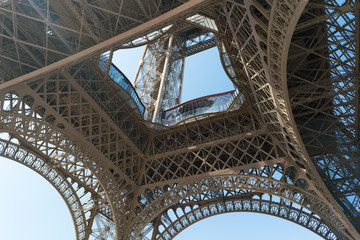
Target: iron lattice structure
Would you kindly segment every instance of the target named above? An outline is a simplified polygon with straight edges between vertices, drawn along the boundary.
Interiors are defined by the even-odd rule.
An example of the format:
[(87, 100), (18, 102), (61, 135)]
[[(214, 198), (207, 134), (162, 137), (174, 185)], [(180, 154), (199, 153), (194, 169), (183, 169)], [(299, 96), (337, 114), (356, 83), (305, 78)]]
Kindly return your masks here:
[[(214, 29), (199, 24), (196, 18), (191, 20), (191, 18), (179, 24), (169, 32), (150, 44), (146, 45), (146, 47), (134, 80), (134, 85), (142, 100), (146, 106), (146, 110), (144, 118), (154, 122), (158, 122), (159, 114), (162, 111), (176, 106), (180, 104), (181, 100), (182, 85), (185, 60), (186, 57), (216, 46), (215, 38), (213, 33)], [(215, 22), (211, 21), (212, 25), (216, 27)]]
[[(264, 213), (290, 220), (328, 239), (360, 239), (359, 142), (359, 20), (359, 2), (355, 0), (344, 1), (318, 0), (307, 1), (285, 0), (214, 1), (210, 0), (154, 0), (138, 1), (128, 0), (84, 1), (64, 0), (0, 0), (0, 129), (0, 155), (26, 165), (44, 177), (59, 191), (69, 208), (75, 224), (77, 239), (170, 239), (195, 222), (217, 214), (243, 211)], [(137, 80), (146, 75), (157, 76), (158, 72), (165, 72), (163, 87), (144, 87), (144, 98), (168, 89), (161, 108), (177, 104), (181, 91), (182, 67), (185, 56), (217, 44), (223, 66), (231, 80), (245, 99), (239, 109), (190, 119), (170, 127), (161, 126), (143, 120), (134, 94), (121, 83), (115, 69), (111, 64), (112, 51), (122, 48), (138, 46), (149, 44)], [(176, 67), (162, 68), (180, 61)], [(104, 60), (104, 52), (109, 52), (108, 61)], [(150, 83), (145, 78), (139, 86)], [(145, 100), (146, 106), (154, 100)], [(147, 106), (151, 116), (153, 110)]]

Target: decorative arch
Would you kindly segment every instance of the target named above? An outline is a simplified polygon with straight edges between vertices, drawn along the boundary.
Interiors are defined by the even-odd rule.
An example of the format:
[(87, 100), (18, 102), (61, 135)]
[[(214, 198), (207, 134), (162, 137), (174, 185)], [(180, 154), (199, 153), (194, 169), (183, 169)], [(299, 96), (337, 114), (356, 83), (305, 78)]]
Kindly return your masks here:
[[(302, 141), (293, 116), (287, 88), (287, 62), (291, 40), (300, 17), (308, 2), (295, 0), (296, 1), (276, 0), (264, 5), (254, 4), (257, 10), (251, 14), (251, 4), (259, 1), (246, 1), (242, 2), (227, 0), (225, 5), (219, 13), (219, 24), (224, 34), (223, 54), (224, 64), (230, 55), (237, 57), (231, 58), (232, 64), (223, 65), (235, 82), (245, 85), (249, 99), (254, 103), (254, 109), (261, 117), (273, 135), (274, 139), (288, 152), (297, 165), (298, 169), (305, 173), (306, 178), (310, 180), (319, 196), (323, 196), (324, 200), (338, 220), (345, 226), (351, 238), (358, 238), (358, 233), (325, 185), (313, 164), (311, 159)], [(267, 31), (266, 40), (260, 30), (256, 32), (256, 25), (263, 25)], [(232, 44), (226, 45), (228, 39), (233, 39)], [(302, 185), (301, 181), (296, 184)]]
[[(16, 138), (11, 137), (11, 135), (4, 132), (0, 134), (0, 156), (13, 160), (29, 168), (37, 173), (47, 180), (58, 192), (65, 202), (69, 210), (73, 220), (77, 239), (86, 239), (91, 235), (96, 237), (100, 234), (110, 236), (114, 235), (114, 224), (108, 219), (113, 219), (112, 212), (107, 198), (102, 187), (97, 178), (92, 175), (90, 170), (80, 162), (75, 162), (73, 155), (61, 156), (57, 156), (51, 159), (47, 159), (34, 151), (21, 145)], [(87, 227), (92, 226), (91, 233)], [(72, 169), (71, 173), (65, 170)], [(115, 239), (115, 235), (113, 237), (109, 239)], [(95, 225), (92, 224), (95, 219)], [(6, 136), (8, 139), (4, 139)]]
[[(244, 199), (241, 195), (236, 199), (220, 199), (216, 202), (201, 203), (190, 207), (190, 211), (186, 211), (184, 207), (182, 206), (171, 208), (159, 217), (165, 221), (158, 221), (160, 224), (154, 227), (155, 235), (155, 239), (160, 240), (167, 240), (173, 238), (192, 225), (204, 219), (221, 214), (239, 212), (249, 212), (260, 213), (278, 217), (290, 221), (299, 225), (317, 234), (325, 239), (337, 239), (335, 234), (332, 230), (322, 219), (317, 216), (305, 211), (302, 207), (299, 208), (291, 203), (283, 201), (278, 202), (260, 199)], [(174, 219), (170, 219), (168, 211), (172, 211), (177, 213), (172, 215), (178, 217)]]
[[(38, 173), (52, 184), (64, 199), (72, 215), (76, 229), (77, 239), (86, 239), (90, 236), (114, 239), (119, 235), (120, 225), (124, 224), (123, 219), (124, 206), (122, 192), (116, 190), (117, 183), (107, 168), (81, 143), (63, 129), (62, 124), (58, 122), (54, 116), (45, 114), (46, 110), (35, 102), (28, 100), (27, 96), (22, 96), (12, 91), (1, 94), (0, 105), (0, 132), (8, 133), (9, 139), (0, 139), (0, 155), (21, 163)], [(82, 194), (86, 195), (91, 192), (95, 199), (89, 198), (87, 202), (79, 196)], [(93, 229), (89, 229), (89, 226), (97, 226)]]
[[(57, 170), (55, 164), (50, 162), (44, 161), (39, 155), (28, 150), (15, 143), (14, 139), (10, 139), (8, 140), (0, 139), (0, 156), (5, 158), (10, 159), (23, 165), (29, 168), (37, 173), (47, 180), (58, 192), (61, 196), (65, 202), (69, 210), (74, 223), (77, 239), (84, 239), (85, 235), (86, 235), (85, 230), (87, 225), (84, 208), (78, 192), (74, 188), (74, 184), (70, 182), (68, 178), (63, 174)], [(5, 133), (1, 133), (1, 135), (5, 135)]]
[[(183, 201), (187, 203), (192, 202), (196, 202), (195, 196), (199, 196), (207, 193), (211, 199), (221, 198), (220, 191), (244, 191), (251, 195), (259, 195), (268, 194), (280, 200), (277, 202), (283, 201), (287, 203), (287, 209), (291, 210), (288, 206), (297, 205), (302, 209), (299, 213), (309, 213), (309, 215), (316, 216), (314, 220), (319, 221), (315, 228), (307, 224), (299, 222), (299, 224), (316, 231), (319, 229), (338, 229), (336, 237), (345, 236), (349, 239), (348, 231), (334, 213), (324, 201), (315, 195), (291, 184), (260, 176), (252, 175), (231, 175), (208, 177), (180, 185), (168, 190), (151, 202), (139, 213), (136, 218), (132, 219), (133, 227), (129, 232), (128, 239), (134, 239), (142, 235), (143, 229), (165, 210), (176, 206)], [(320, 230), (326, 234), (330, 234), (330, 230)], [(252, 201), (256, 203), (254, 199), (247, 199)]]

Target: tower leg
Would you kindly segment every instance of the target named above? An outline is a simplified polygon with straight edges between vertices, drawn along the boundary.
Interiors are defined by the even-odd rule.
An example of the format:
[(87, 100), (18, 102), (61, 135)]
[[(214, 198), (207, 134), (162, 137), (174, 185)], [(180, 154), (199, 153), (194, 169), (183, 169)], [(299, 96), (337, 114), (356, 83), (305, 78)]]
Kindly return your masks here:
[(168, 50), (166, 51), (166, 55), (165, 62), (163, 68), (163, 73), (162, 71), (160, 86), (158, 92), (157, 98), (156, 100), (154, 113), (152, 119), (153, 122), (157, 122), (156, 121), (158, 115), (159, 109), (161, 102), (161, 98), (163, 93), (164, 85), (165, 80), (167, 79), (168, 73), (169, 60), (171, 56), (171, 49), (174, 36), (172, 35), (170, 35), (168, 45)]

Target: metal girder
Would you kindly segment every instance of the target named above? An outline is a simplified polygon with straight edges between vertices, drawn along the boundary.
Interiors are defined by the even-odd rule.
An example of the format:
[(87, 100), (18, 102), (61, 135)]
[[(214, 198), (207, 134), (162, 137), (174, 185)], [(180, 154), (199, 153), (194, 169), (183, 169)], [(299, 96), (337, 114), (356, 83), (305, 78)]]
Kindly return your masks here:
[[(78, 239), (87, 239), (93, 230), (101, 232), (101, 228), (97, 229), (92, 224), (93, 219), (100, 215), (106, 218), (112, 222), (113, 214), (106, 195), (102, 186), (97, 178), (87, 166), (81, 162), (77, 162), (78, 157), (78, 153), (72, 152), (62, 146), (56, 145), (55, 141), (48, 141), (47, 134), (52, 135), (55, 131), (46, 132), (46, 127), (42, 127), (41, 135), (38, 130), (34, 126), (41, 127), (40, 123), (36, 124), (36, 119), (29, 119), (17, 117), (18, 124), (11, 123), (13, 116), (2, 113), (2, 124), (1, 129), (2, 133), (1, 148), (1, 155), (19, 162), (35, 171), (48, 180), (58, 191), (61, 195), (71, 211), (75, 226)], [(65, 144), (66, 140), (60, 135), (58, 135), (59, 141)], [(69, 140), (68, 147), (75, 148)], [(27, 132), (20, 128), (27, 127)], [(17, 127), (11, 127), (11, 125), (17, 125)], [(8, 133), (6, 138), (4, 134)], [(5, 102), (9, 101), (8, 97)]]
[[(177, 236), (180, 232), (185, 230), (189, 226), (206, 218), (221, 214), (233, 212), (251, 212), (262, 213), (283, 218), (296, 223), (310, 230), (327, 239), (336, 239), (336, 236), (332, 230), (321, 219), (304, 211), (302, 207), (297, 206), (291, 202), (282, 201), (278, 202), (273, 201), (271, 196), (267, 196), (260, 193), (251, 193), (250, 198), (248, 193), (241, 193), (236, 196), (236, 193), (232, 196), (215, 199), (208, 201), (193, 201), (186, 204), (176, 204), (171, 208), (166, 210), (158, 217), (158, 221), (154, 221), (149, 229), (154, 229), (152, 236), (152, 239), (172, 239)], [(265, 200), (266, 196), (270, 200)], [(241, 226), (238, 227), (241, 231)]]
[[(192, 0), (181, 5), (165, 13), (129, 30), (107, 39), (98, 44), (90, 46), (83, 50), (69, 57), (58, 61), (40, 69), (31, 72), (17, 78), (8, 83), (2, 84), (1, 88), (6, 88), (7, 86), (28, 80), (34, 78), (39, 77), (50, 72), (63, 67), (80, 62), (89, 57), (101, 54), (103, 52), (120, 46), (132, 40), (152, 32), (160, 29), (185, 16), (188, 16), (196, 12), (203, 6), (215, 1), (196, 0)], [(8, 11), (6, 8), (4, 11)]]
[[(99, 238), (108, 239), (146, 239), (153, 229), (152, 239), (170, 239), (191, 224), (205, 217), (232, 211), (254, 211), (279, 216), (301, 225), (328, 239), (359, 239), (359, 152), (357, 138), (358, 131), (359, 23), (358, 1), (351, 0), (340, 6), (332, 0), (306, 2), (281, 0), (269, 1), (207, 1), (203, 0), (181, 1), (72, 1), (30, 0), (0, 4), (0, 70), (9, 67), (9, 71), (2, 71), (0, 75), (5, 83), (0, 84), (0, 129), (9, 134), (10, 138), (0, 140), (0, 154), (23, 163), (41, 174), (51, 182), (59, 176), (61, 181), (53, 183), (70, 207), (76, 203), (82, 213), (72, 212), (79, 239)], [(105, 72), (98, 67), (99, 55), (109, 50), (149, 43), (147, 51), (153, 50), (154, 68), (146, 72), (151, 75), (165, 63), (160, 57), (167, 48), (156, 46), (167, 43), (165, 30), (178, 42), (174, 52), (180, 64), (168, 69), (173, 87), (164, 86), (166, 106), (176, 105), (180, 98), (184, 57), (212, 46), (217, 42), (224, 68), (238, 90), (244, 94), (245, 101), (238, 110), (194, 118), (171, 127), (165, 127), (144, 121), (127, 100), (126, 92), (109, 78), (111, 55)], [(91, 196), (86, 200), (78, 189), (82, 189)], [(144, 80), (144, 84), (151, 84), (150, 80)], [(91, 217), (84, 217), (89, 210)], [(176, 217), (168, 215), (172, 210)], [(183, 210), (190, 206), (189, 213)]]
[(319, 173), (337, 201), (359, 232), (360, 217), (356, 217), (360, 211), (345, 202), (355, 202), (360, 196), (358, 188), (360, 179), (356, 169), (360, 166), (357, 162), (358, 148), (358, 97), (357, 88), (359, 71), (356, 42), (359, 38), (356, 17), (359, 11), (357, 1), (347, 1), (342, 5), (334, 1), (327, 1), (328, 5), (309, 4), (300, 19), (301, 24), (297, 25), (289, 51), (288, 72), (288, 84), (293, 114), (303, 141)]
[(138, 68), (134, 82), (135, 88), (146, 106), (146, 110), (144, 119), (154, 122), (160, 122), (160, 112), (174, 107), (180, 104), (182, 87), (184, 66), (186, 57), (208, 49), (217, 45), (214, 35), (206, 30), (188, 25), (182, 26), (183, 22), (179, 22), (180, 27), (175, 26), (169, 33), (150, 44), (147, 45)]
[[(123, 178), (126, 176), (119, 174), (119, 169), (110, 162), (99, 160), (105, 156), (100, 152), (103, 148), (97, 144), (101, 136), (104, 142), (107, 139), (103, 137), (106, 132), (102, 131), (102, 135), (98, 136), (94, 127), (91, 139), (86, 140), (86, 132), (79, 132), (75, 130), (78, 123), (78, 113), (75, 109), (79, 109), (84, 115), (86, 107), (85, 101), (80, 101), (79, 95), (75, 96), (74, 91), (72, 91), (67, 78), (62, 81), (51, 81), (51, 77), (48, 81), (44, 80), (39, 80), (29, 86), (23, 85), (21, 89), (11, 90), (2, 93), (2, 124), (5, 131), (14, 131), (20, 133), (27, 142), (35, 146), (33, 147), (45, 152), (43, 154), (52, 158), (56, 157), (60, 150), (62, 159), (72, 155), (74, 156), (73, 161), (78, 162), (85, 165), (89, 170), (88, 174), (93, 175), (97, 178), (104, 189), (104, 195), (111, 199), (107, 203), (108, 209), (111, 209), (112, 215), (109, 223), (114, 225), (113, 229), (118, 233), (121, 229), (121, 224), (124, 224), (123, 213), (126, 211), (123, 203), (125, 196), (111, 189), (116, 189), (118, 185), (123, 185), (127, 186), (131, 181)], [(60, 87), (62, 94), (57, 96), (53, 95), (55, 88)], [(98, 114), (94, 114), (93, 121), (101, 120)], [(58, 99), (60, 106), (56, 107), (53, 105)], [(60, 80), (61, 74), (55, 74), (57, 80)], [(36, 87), (41, 88), (46, 91), (42, 93)], [(78, 108), (80, 102), (85, 107)], [(112, 203), (118, 203), (115, 209)], [(40, 85), (45, 82), (46, 88)], [(104, 182), (110, 181), (105, 187)], [(73, 140), (77, 138), (84, 138), (81, 140)], [(69, 109), (65, 106), (71, 104)], [(96, 128), (104, 126), (103, 123)], [(33, 94), (37, 90), (39, 94)], [(104, 221), (103, 217), (99, 216)]]
[(216, 46), (216, 41), (214, 37), (204, 41), (202, 41), (194, 45), (190, 46), (185, 49), (185, 56), (187, 57), (203, 51), (211, 48)]
[[(329, 219), (327, 214), (333, 215), (330, 209), (323, 204), (321, 200), (308, 195), (304, 192), (297, 188), (292, 190), (288, 184), (279, 182), (262, 177), (248, 174), (230, 175), (223, 175), (219, 177), (214, 176), (207, 178), (194, 179), (189, 183), (176, 185), (169, 187), (161, 188), (157, 190), (153, 188), (144, 193), (145, 198), (147, 202), (142, 211), (140, 206), (137, 215), (134, 219), (130, 233), (133, 238), (140, 236), (139, 226), (142, 230), (144, 223), (150, 224), (155, 218), (155, 212), (163, 212), (171, 206), (175, 206), (184, 199), (195, 204), (198, 202), (196, 196), (216, 193), (215, 196), (209, 197), (210, 199), (214, 198), (217, 203), (223, 199), (216, 197), (217, 190), (226, 192), (229, 191), (241, 193), (241, 191), (262, 195), (267, 194), (280, 197), (285, 202), (292, 202), (296, 205), (300, 205), (314, 213), (324, 220), (329, 227), (326, 229), (336, 229), (336, 236), (332, 235), (332, 238), (336, 238), (349, 237), (346, 232), (341, 231), (342, 226), (337, 225), (336, 219)], [(286, 212), (291, 212), (291, 203), (286, 208)], [(302, 205), (301, 201), (306, 199), (307, 207)], [(290, 194), (293, 190), (297, 194)], [(141, 203), (140, 198), (138, 203)]]

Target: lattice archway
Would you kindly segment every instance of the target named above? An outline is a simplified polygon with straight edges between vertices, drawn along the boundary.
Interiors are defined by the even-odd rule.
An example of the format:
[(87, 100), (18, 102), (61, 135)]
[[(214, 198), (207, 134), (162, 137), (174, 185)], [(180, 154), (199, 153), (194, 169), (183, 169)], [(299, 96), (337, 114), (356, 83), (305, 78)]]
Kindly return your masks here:
[[(107, 239), (115, 239), (115, 232), (112, 213), (107, 197), (104, 195), (104, 191), (98, 180), (95, 176), (90, 176), (91, 172), (83, 164), (72, 162), (74, 157), (69, 154), (66, 156), (58, 156), (57, 158), (47, 159), (34, 151), (29, 150), (27, 147), (22, 146), (18, 139), (3, 131), (0, 135), (0, 156), (14, 161), (23, 165), (40, 175), (54, 187), (63, 199), (70, 212), (75, 228), (76, 239), (87, 239), (91, 236), (94, 239), (101, 239), (101, 237), (106, 235)], [(70, 168), (74, 171), (71, 175), (66, 173), (66, 168)], [(75, 165), (83, 170), (76, 172)], [(85, 179), (88, 174), (88, 178), (92, 178), (91, 182)], [(102, 194), (102, 200), (96, 197)], [(88, 185), (82, 184), (86, 181), (90, 184)], [(85, 177), (81, 179), (81, 175)], [(95, 196), (95, 191), (98, 191)]]
[(156, 221), (159, 225), (154, 226), (155, 235), (155, 239), (159, 240), (172, 239), (192, 225), (208, 218), (216, 216), (221, 214), (247, 212), (256, 213), (260, 213), (281, 218), (297, 224), (317, 234), (325, 239), (337, 239), (332, 229), (330, 229), (324, 221), (317, 216), (305, 211), (306, 210), (291, 203), (270, 201), (259, 199), (246, 199), (239, 197), (238, 199), (220, 200), (216, 202), (201, 204), (201, 206), (197, 205), (184, 207), (180, 206), (176, 208), (172, 208), (165, 212)]
[[(231, 175), (208, 177), (191, 182), (175, 186), (157, 197), (151, 200), (148, 205), (142, 208), (134, 208), (138, 211), (136, 217), (132, 219), (133, 227), (129, 232), (128, 239), (147, 239), (146, 235), (155, 224), (157, 220), (165, 211), (183, 206), (185, 207), (191, 204), (195, 205), (202, 201), (201, 199), (216, 201), (215, 207), (222, 207), (216, 203), (220, 203), (224, 198), (224, 192), (230, 192), (235, 198), (229, 198), (228, 205), (232, 205), (233, 211), (254, 211), (273, 215), (285, 218), (307, 228), (328, 239), (341, 239), (352, 238), (348, 235), (348, 231), (342, 222), (322, 199), (307, 191), (288, 183), (260, 176), (237, 174)], [(260, 201), (269, 206), (272, 204), (280, 209), (283, 205), (286, 213), (277, 213), (271, 212), (271, 208), (259, 208), (255, 210), (251, 210), (251, 206), (260, 206)], [(248, 202), (249, 207), (240, 207), (236, 204), (236, 200)], [(272, 196), (268, 199), (263, 199), (254, 196), (258, 196), (267, 195)], [(218, 210), (208, 215), (220, 214), (226, 210)], [(173, 237), (163, 237), (160, 233), (158, 239), (169, 239)], [(209, 203), (208, 207), (214, 203)], [(164, 232), (168, 227), (166, 225)], [(303, 218), (307, 218), (306, 222)]]
[(70, 211), (74, 221), (77, 239), (115, 239), (118, 233), (123, 210), (123, 205), (119, 198), (120, 193), (114, 190), (115, 180), (109, 179), (111, 174), (105, 172), (110, 171), (97, 160), (92, 153), (76, 140), (74, 136), (70, 138), (63, 132), (61, 124), (54, 126), (55, 120), (53, 116), (45, 114), (45, 108), (34, 103), (32, 97), (26, 96), (20, 96), (14, 92), (8, 92), (2, 95), (1, 103), (0, 148), (0, 155), (18, 162), (37, 172), (53, 185), (63, 198)]
[(80, 191), (76, 191), (75, 184), (70, 182), (57, 168), (54, 162), (47, 161), (37, 154), (30, 151), (19, 145), (18, 141), (6, 133), (1, 133), (0, 146), (0, 156), (12, 160), (29, 168), (47, 180), (57, 191), (65, 202), (69, 210), (74, 223), (77, 239), (82, 239), (85, 234), (86, 224), (87, 226), (85, 212), (80, 199)]

